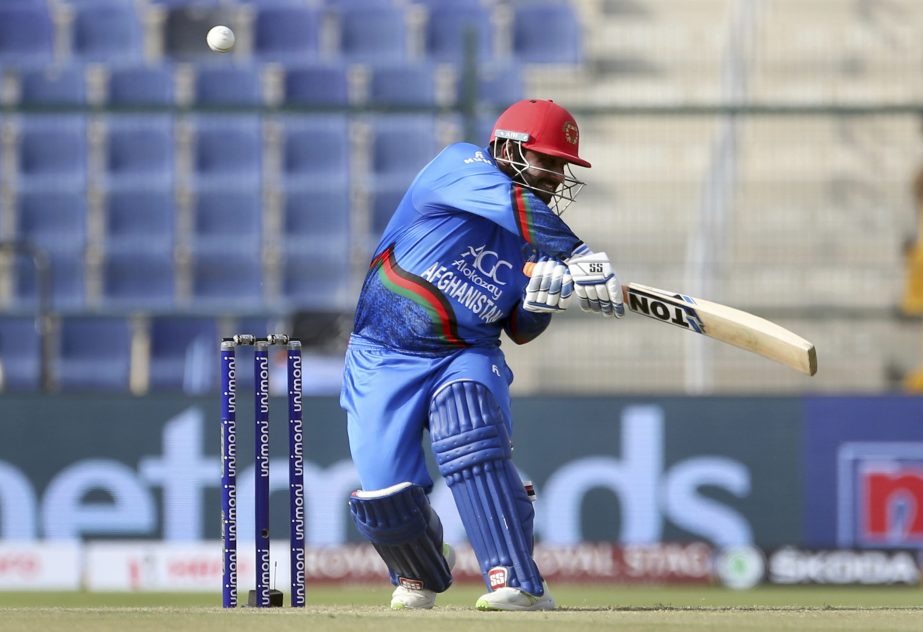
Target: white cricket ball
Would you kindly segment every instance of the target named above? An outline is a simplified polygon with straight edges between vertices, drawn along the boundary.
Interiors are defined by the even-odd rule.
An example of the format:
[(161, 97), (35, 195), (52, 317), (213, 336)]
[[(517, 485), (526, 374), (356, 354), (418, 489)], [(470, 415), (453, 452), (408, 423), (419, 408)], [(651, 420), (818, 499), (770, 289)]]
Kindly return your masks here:
[(209, 47), (212, 51), (223, 53), (229, 52), (234, 46), (236, 39), (232, 30), (228, 26), (218, 25), (209, 30), (206, 40)]

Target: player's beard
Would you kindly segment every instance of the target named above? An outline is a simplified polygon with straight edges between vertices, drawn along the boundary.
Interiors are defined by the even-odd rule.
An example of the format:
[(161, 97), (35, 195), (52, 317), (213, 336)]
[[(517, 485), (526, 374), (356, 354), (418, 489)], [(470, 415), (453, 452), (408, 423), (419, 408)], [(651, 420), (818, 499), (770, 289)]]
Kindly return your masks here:
[(552, 188), (549, 184), (538, 178), (535, 182), (530, 182), (525, 173), (518, 173), (516, 179), (521, 184), (529, 189), (545, 204), (549, 205), (554, 195), (556, 187)]

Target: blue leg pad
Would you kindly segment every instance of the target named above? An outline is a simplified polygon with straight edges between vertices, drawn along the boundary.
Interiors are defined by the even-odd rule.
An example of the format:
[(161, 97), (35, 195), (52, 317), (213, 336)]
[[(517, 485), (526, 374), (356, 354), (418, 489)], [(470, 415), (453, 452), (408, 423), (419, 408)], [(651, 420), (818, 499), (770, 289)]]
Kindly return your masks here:
[(471, 545), (477, 555), (488, 589), (495, 590), (504, 586), (516, 587), (536, 595), (544, 594), (542, 578), (532, 557), (534, 510), (511, 460), (512, 447), (508, 429), (499, 406), (490, 390), (481, 383), (470, 381), (458, 381), (445, 386), (434, 396), (430, 413), (430, 430), (434, 455), (440, 471), (451, 490)]
[(437, 514), (433, 511), (422, 487), (406, 482), (382, 490), (354, 492), (349, 501), (351, 512), (359, 532), (370, 541), (388, 566), (392, 584), (415, 590), (426, 589), (439, 593), (448, 589), (452, 582), (451, 572), (443, 553), (443, 529)]

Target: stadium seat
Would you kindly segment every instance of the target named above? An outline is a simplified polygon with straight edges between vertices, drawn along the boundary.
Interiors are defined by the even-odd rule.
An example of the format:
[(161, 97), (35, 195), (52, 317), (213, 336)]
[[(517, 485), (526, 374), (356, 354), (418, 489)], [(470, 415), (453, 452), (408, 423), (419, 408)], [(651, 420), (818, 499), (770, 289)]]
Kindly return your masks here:
[(70, 254), (83, 250), (86, 244), (87, 230), (86, 220), (87, 212), (87, 204), (86, 195), (81, 191), (50, 191), (32, 190), (19, 192), (17, 203), (17, 237), (30, 242), (51, 253)]
[(147, 106), (170, 105), (175, 104), (173, 69), (169, 64), (160, 64), (156, 65), (136, 65), (111, 68), (108, 80), (108, 102), (113, 105), (126, 106)]
[(32, 317), (24, 317), (2, 316), (0, 320), (0, 391), (37, 391), (41, 386), (41, 341), (37, 327), (36, 319)]
[(143, 32), (133, 3), (114, 0), (83, 0), (72, 5), (75, 12), (72, 29), (73, 55), (77, 58), (89, 61), (115, 61), (122, 62), (140, 58), (143, 48), (142, 36)]
[(284, 247), (289, 250), (301, 250), (314, 253), (325, 258), (340, 259), (349, 252), (350, 242), (350, 201), (348, 189), (306, 189), (298, 191), (288, 191), (285, 197), (282, 222)]
[(251, 253), (242, 253), (232, 250), (225, 252), (204, 252), (194, 253), (192, 264), (192, 304), (219, 309), (251, 310), (262, 304), (262, 270), (260, 257)]
[(436, 66), (427, 62), (394, 64), (372, 66), (368, 97), (371, 106), (406, 106), (433, 107), (437, 105), (436, 76)]
[(41, 66), (50, 62), (54, 51), (54, 28), (48, 7), (43, 4), (12, 4), (0, 3), (0, 64)]
[(348, 123), (345, 115), (324, 115), (305, 117), (285, 117), (281, 119), (282, 131), (282, 167), (283, 184), (286, 189), (299, 188), (316, 188), (321, 181), (325, 187), (344, 189), (348, 186), (350, 159), (350, 139)]
[(261, 74), (258, 67), (230, 65), (220, 66), (201, 66), (197, 68), (195, 80), (195, 102), (201, 105), (218, 106), (257, 106), (264, 103)]
[[(86, 224), (87, 204), (84, 192), (44, 191), (20, 192), (17, 202), (17, 238), (33, 243), (47, 252), (50, 260), (52, 285), (51, 291), (52, 305), (57, 308), (78, 308), (83, 306), (85, 301), (84, 264), (87, 231)], [(17, 263), (14, 301), (17, 307), (30, 308), (36, 306), (38, 289), (35, 269), (30, 261), (18, 257)]]
[(18, 188), (23, 190), (86, 189), (87, 138), (86, 122), (83, 116), (61, 115), (32, 115), (22, 118), (20, 122)]
[(569, 3), (555, 1), (539, 2), (515, 4), (512, 25), (512, 47), (514, 57), (520, 61), (526, 63), (575, 64), (583, 62), (582, 31), (576, 11)]
[(261, 246), (261, 224), (262, 210), (261, 195), (258, 190), (213, 189), (197, 192), (194, 210), (192, 248), (197, 253), (218, 253), (230, 251), (258, 256)]
[[(485, 108), (491, 110), (491, 115), (496, 118), (494, 111), (501, 111), (513, 103), (525, 98), (525, 93), (523, 73), (521, 65), (509, 63), (479, 65), (475, 82), (476, 93), (474, 99), (476, 106), (480, 109)], [(459, 76), (456, 95), (460, 103), (469, 96), (464, 93), (464, 76)]]
[(333, 62), (326, 62), (307, 65), (292, 66), (285, 69), (284, 84), (284, 102), (288, 105), (317, 106), (348, 106), (350, 102), (348, 70), (347, 64), (340, 64)]
[(104, 308), (114, 308), (126, 310), (170, 310), (174, 305), (174, 263), (171, 251), (165, 252), (142, 251), (138, 252), (124, 251), (106, 252), (104, 256), (102, 276), (102, 300)]
[(173, 168), (174, 138), (172, 118), (168, 115), (150, 114), (142, 116), (111, 116), (106, 119), (106, 154), (105, 187), (112, 190), (128, 187), (136, 189), (140, 186), (155, 188), (167, 188), (173, 185)]
[(335, 12), (338, 17), (340, 38), (340, 54), (345, 59), (356, 62), (371, 62), (378, 63), (404, 60), (408, 54), (409, 36), (404, 8), (389, 6), (365, 6), (352, 3), (342, 3)]
[(198, 117), (195, 122), (196, 137), (194, 167), (197, 188), (219, 188), (229, 186), (237, 188), (256, 188), (261, 180), (261, 155), (263, 148), (262, 141), (261, 122), (258, 116), (211, 115), (206, 117)]
[(429, 115), (377, 116), (371, 120), (372, 126), (372, 171), (375, 176), (397, 176), (406, 179), (405, 186), (410, 184), (413, 176), (432, 159), (440, 148), (437, 143), (434, 118)]
[[(62, 310), (83, 309), (86, 303), (85, 270), (84, 253), (49, 253), (51, 272), (50, 304), (52, 308)], [(17, 267), (15, 275), (15, 286), (12, 304), (16, 309), (37, 309), (39, 301), (39, 291), (35, 268), (30, 263), (22, 261)]]
[(347, 260), (342, 257), (319, 256), (314, 252), (297, 249), (285, 250), (283, 264), (282, 295), (288, 307), (316, 310), (327, 309), (348, 309), (355, 298), (350, 287), (351, 276), (349, 266), (343, 263)]
[(154, 392), (171, 391), (199, 394), (207, 392), (217, 385), (217, 370), (214, 360), (214, 353), (219, 337), (218, 325), (212, 317), (171, 316), (153, 317), (150, 322), (149, 389)]
[(297, 62), (309, 61), (317, 57), (321, 21), (319, 12), (315, 9), (305, 6), (277, 6), (259, 7), (256, 13), (253, 30), (253, 54), (262, 61)]
[(468, 33), (474, 33), (474, 52), (478, 61), (483, 62), (493, 58), (493, 28), (490, 11), (480, 4), (460, 4), (438, 3), (430, 7), (425, 34), (425, 50), (428, 58), (437, 61), (461, 64), (465, 61)]
[(85, 68), (81, 66), (69, 66), (65, 67), (51, 67), (37, 68), (23, 71), (20, 77), (20, 103), (24, 105), (41, 106), (84, 105), (87, 98)]
[(225, 0), (147, 0), (148, 4), (158, 5), (166, 7), (184, 7), (191, 6), (203, 8), (212, 7), (216, 7), (227, 1)]
[(56, 384), (61, 390), (70, 392), (85, 390), (91, 391), (128, 392), (130, 383), (131, 366), (132, 332), (130, 321), (126, 318), (103, 316), (72, 316), (61, 319), (58, 341), (58, 350), (53, 366)]
[(172, 252), (174, 243), (174, 220), (176, 211), (173, 191), (166, 189), (152, 189), (144, 187), (137, 189), (124, 188), (116, 191), (109, 191), (105, 198), (105, 222), (103, 247), (106, 252), (113, 253), (160, 253), (162, 257)]

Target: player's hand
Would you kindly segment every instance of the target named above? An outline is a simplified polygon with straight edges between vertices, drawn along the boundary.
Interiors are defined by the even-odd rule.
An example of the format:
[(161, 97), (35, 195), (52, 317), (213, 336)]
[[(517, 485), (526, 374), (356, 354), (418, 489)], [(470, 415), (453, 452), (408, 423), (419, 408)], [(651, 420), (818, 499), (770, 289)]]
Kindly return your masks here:
[(604, 316), (620, 318), (624, 315), (624, 307), (620, 282), (613, 271), (608, 257), (604, 251), (570, 258), (566, 262), (574, 283), (574, 292), (583, 311), (600, 313)]
[(572, 299), (574, 288), (573, 281), (567, 265), (560, 261), (543, 255), (535, 262), (526, 263), (526, 272), (530, 277), (522, 307), (527, 311), (539, 313), (551, 313), (565, 310)]

